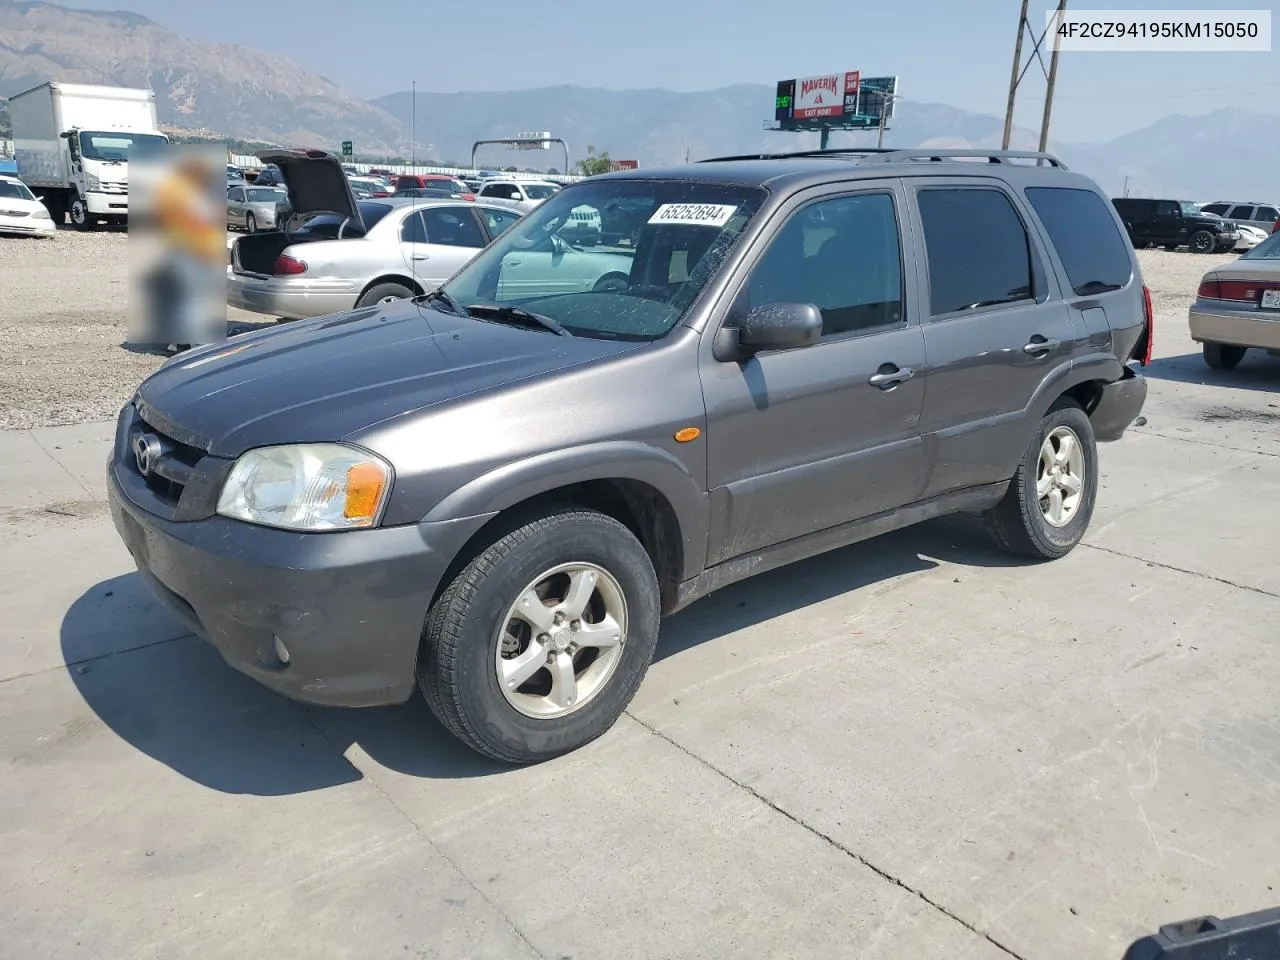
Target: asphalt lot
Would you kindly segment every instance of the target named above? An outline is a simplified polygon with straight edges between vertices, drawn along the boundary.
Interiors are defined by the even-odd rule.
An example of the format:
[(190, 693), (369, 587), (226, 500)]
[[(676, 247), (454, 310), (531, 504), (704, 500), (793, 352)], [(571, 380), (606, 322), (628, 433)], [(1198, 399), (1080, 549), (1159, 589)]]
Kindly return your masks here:
[[(1250, 356), (1232, 375), (1209, 372), (1186, 333), (1185, 288), (1157, 288), (1157, 346), (1145, 423), (1099, 451), (1105, 477), (1087, 542), (1061, 561), (1033, 566), (1009, 561), (969, 519), (946, 518), (740, 583), (666, 622), (653, 669), (628, 713), (611, 733), (579, 753), (533, 768), (511, 770), (482, 761), (441, 732), (424, 705), (350, 712), (299, 707), (241, 677), (149, 600), (102, 503), (109, 422), (0, 431), (0, 477), (10, 498), (0, 517), (0, 843), (0, 954), (17, 958), (235, 957), (644, 958), (667, 957), (1120, 958), (1129, 942), (1162, 924), (1208, 913), (1223, 917), (1280, 904), (1280, 664), (1274, 654), (1279, 608), (1280, 358)], [(1179, 257), (1197, 277), (1207, 259), (1144, 250), (1149, 279)]]

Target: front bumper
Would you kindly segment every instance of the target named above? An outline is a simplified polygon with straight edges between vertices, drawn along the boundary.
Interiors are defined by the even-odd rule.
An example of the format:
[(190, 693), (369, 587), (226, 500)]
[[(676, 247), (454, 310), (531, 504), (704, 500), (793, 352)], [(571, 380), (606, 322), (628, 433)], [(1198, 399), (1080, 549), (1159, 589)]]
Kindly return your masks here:
[(111, 193), (88, 191), (84, 198), (88, 211), (93, 214), (102, 215), (128, 215), (128, 193)]
[(358, 285), (351, 280), (274, 277), (235, 273), (229, 270), (227, 282), (227, 299), (229, 306), (270, 316), (298, 320), (327, 315), (352, 309), (360, 292)]
[(1241, 309), (1229, 306), (1223, 301), (1195, 300), (1189, 311), (1189, 326), (1192, 340), (1202, 343), (1206, 342), (1271, 350), (1280, 350), (1280, 311), (1265, 311), (1252, 307)]
[(1118, 440), (1141, 413), (1147, 394), (1147, 380), (1131, 367), (1125, 367), (1125, 374), (1121, 379), (1104, 385), (1100, 399), (1089, 415), (1096, 439), (1105, 442)]
[(28, 216), (26, 217), (0, 217), (0, 234), (15, 234), (49, 236), (56, 234), (56, 225), (52, 219), (38, 219)]
[[(127, 455), (128, 439), (118, 436), (108, 471), (108, 497), (114, 523), (150, 590), (189, 630), (213, 644), (230, 665), (278, 692), (296, 700), (331, 706), (368, 706), (403, 702), (413, 692), (420, 637), (430, 600), (453, 557), (489, 517), (335, 533), (302, 534), (252, 525), (218, 516), (192, 521), (173, 521), (143, 507), (155, 497)], [(288, 653), (287, 661), (280, 656), (276, 638)], [(122, 416), (119, 431), (128, 432), (127, 418)]]

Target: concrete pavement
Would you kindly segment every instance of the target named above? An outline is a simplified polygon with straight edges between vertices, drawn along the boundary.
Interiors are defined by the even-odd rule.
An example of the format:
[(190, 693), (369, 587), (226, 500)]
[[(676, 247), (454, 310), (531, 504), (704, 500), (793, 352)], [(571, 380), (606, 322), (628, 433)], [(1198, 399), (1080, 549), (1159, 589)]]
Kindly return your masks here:
[(1146, 424), (1099, 450), (1105, 480), (1087, 543), (1055, 564), (1018, 565), (991, 548), (974, 522), (950, 517), (727, 588), (665, 624), (657, 660), (630, 711), (612, 732), (581, 752), (535, 768), (512, 770), (486, 763), (446, 737), (421, 704), (359, 712), (300, 708), (244, 679), (154, 605), (139, 582), (101, 504), (109, 423), (0, 434), (0, 483), (11, 493), (0, 523), (0, 920), (5, 956), (26, 957), (635, 957), (1111, 958), (1157, 925), (1209, 912), (1225, 916), (1280, 904), (1280, 731), (1275, 626), (1279, 619), (1280, 359), (1252, 358), (1234, 375), (1210, 374), (1183, 333), (1186, 318), (1161, 317)]

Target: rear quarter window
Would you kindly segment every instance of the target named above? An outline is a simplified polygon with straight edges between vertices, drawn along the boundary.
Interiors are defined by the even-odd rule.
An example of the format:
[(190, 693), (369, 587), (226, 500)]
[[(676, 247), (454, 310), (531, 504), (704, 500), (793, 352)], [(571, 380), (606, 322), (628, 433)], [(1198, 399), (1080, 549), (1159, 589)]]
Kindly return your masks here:
[(1132, 278), (1132, 265), (1128, 246), (1104, 200), (1092, 191), (1077, 188), (1035, 187), (1025, 191), (1028, 200), (1046, 229), (1062, 263), (1075, 294), (1084, 295), (1107, 288), (1122, 288)]

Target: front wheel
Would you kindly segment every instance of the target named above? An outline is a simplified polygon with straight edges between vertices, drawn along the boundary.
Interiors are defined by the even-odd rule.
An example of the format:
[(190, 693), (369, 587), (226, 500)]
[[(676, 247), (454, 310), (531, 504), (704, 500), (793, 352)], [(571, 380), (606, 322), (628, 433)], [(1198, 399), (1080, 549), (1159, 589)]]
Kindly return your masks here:
[(1189, 242), (1189, 246), (1192, 251), (1197, 253), (1204, 254), (1213, 253), (1217, 247), (1217, 240), (1215, 236), (1207, 230), (1199, 230), (1190, 237)]
[(71, 201), (69, 213), (71, 222), (76, 229), (84, 231), (91, 230), (95, 224), (94, 219), (90, 213), (84, 200), (77, 197)]
[(1054, 559), (1064, 556), (1080, 542), (1086, 532), (1095, 503), (1098, 479), (1096, 444), (1089, 418), (1074, 400), (1063, 398), (1050, 408), (1032, 439), (1005, 496), (986, 516), (989, 531), (997, 544), (1014, 554), (1039, 559)]
[(246, 216), (245, 229), (247, 233), (251, 234), (257, 232), (257, 225), (255, 215), (250, 211)]
[(1242, 361), (1247, 351), (1247, 347), (1218, 343), (1204, 342), (1203, 347), (1203, 356), (1206, 363), (1209, 367), (1219, 370), (1232, 370)]
[(388, 282), (376, 285), (365, 291), (356, 303), (356, 307), (365, 307), (377, 304), (383, 304), (412, 297), (414, 293), (409, 288), (397, 283)]
[(612, 726), (633, 697), (650, 664), (657, 641), (660, 615), (659, 589), (652, 563), (639, 541), (625, 526), (603, 513), (566, 505), (511, 528), (472, 560), (452, 580), (428, 612), (418, 670), (420, 689), (434, 714), (450, 732), (479, 753), (509, 763), (535, 763), (573, 750), (597, 738)]

